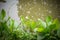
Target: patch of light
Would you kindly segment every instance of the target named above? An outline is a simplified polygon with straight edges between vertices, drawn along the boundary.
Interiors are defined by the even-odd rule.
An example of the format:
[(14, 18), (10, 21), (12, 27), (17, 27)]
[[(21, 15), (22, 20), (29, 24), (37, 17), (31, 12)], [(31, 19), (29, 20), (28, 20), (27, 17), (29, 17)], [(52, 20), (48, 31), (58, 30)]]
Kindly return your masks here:
[(40, 20), (40, 18), (37, 19)]
[(40, 16), (40, 13), (39, 14)]
[(46, 5), (48, 4), (44, 1), (44, 2), (41, 3), (45, 5)]
[(22, 8), (21, 4), (19, 8), (22, 9)]
[(32, 15), (32, 17), (33, 17), (33, 16)]
[(33, 0), (33, 3), (36, 4), (37, 4), (36, 0)]
[(29, 19), (27, 15), (25, 18), (28, 19)]
[(44, 6), (45, 5), (48, 3), (44, 2)]
[(28, 14), (30, 14), (30, 11), (27, 11)]
[(43, 17), (44, 15), (45, 14), (40, 15)]
[(52, 13), (52, 11), (47, 11), (50, 13)]
[(28, 8), (31, 10), (33, 8)]
[(35, 1), (34, 4), (37, 4)]

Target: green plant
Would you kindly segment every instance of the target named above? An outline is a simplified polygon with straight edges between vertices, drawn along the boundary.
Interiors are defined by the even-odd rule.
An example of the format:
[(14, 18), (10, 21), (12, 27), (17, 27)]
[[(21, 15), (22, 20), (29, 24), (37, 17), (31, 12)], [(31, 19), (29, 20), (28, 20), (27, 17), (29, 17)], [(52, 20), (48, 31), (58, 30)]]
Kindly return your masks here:
[(0, 14), (0, 40), (35, 40), (35, 34), (34, 36), (31, 32), (27, 32), (25, 29), (27, 28), (23, 28), (24, 25), (22, 24), (24, 24), (22, 20), (21, 24), (17, 26), (15, 25), (15, 21), (9, 17), (7, 18), (9, 19), (5, 20), (6, 13), (4, 9), (3, 8)]
[(5, 20), (6, 13), (4, 9), (3, 8), (0, 14), (0, 40), (60, 40), (60, 22), (57, 18), (53, 20), (51, 17), (51, 16), (46, 17), (46, 20), (44, 21), (40, 19), (36, 21), (30, 19), (30, 18), (26, 20), (23, 16), (19, 17), (22, 19), (20, 20), (21, 22), (17, 27), (16, 24), (18, 23), (15, 24), (16, 21), (12, 19), (11, 19), (9, 16), (7, 20)]
[[(58, 19), (54, 19), (53, 21), (52, 18), (49, 16), (46, 18), (46, 22), (40, 20), (41, 22), (40, 22), (41, 24), (40, 25), (42, 25), (43, 28), (42, 28), (42, 30), (41, 30), (41, 28), (40, 29), (39, 28), (37, 30), (40, 30), (40, 31), (38, 31), (38, 40), (60, 40), (59, 34), (60, 34), (60, 32), (59, 32), (60, 30), (59, 29), (60, 28), (60, 22), (58, 21)], [(43, 26), (44, 24), (45, 26)], [(44, 23), (42, 24), (42, 23)], [(42, 22), (42, 23), (41, 22)], [(41, 27), (41, 26), (40, 26)], [(43, 31), (42, 31), (43, 30)]]
[[(51, 16), (47, 16), (49, 17), (46, 17), (46, 21), (44, 21), (40, 19), (37, 21), (36, 22), (33, 20), (28, 19), (28, 21), (24, 19), (24, 16), (23, 18), (21, 17), (23, 20), (22, 21), (24, 26), (25, 24), (26, 28), (27, 26), (29, 30), (30, 28), (29, 32), (32, 33), (36, 33), (37, 39), (35, 40), (60, 40), (60, 22), (57, 18), (53, 20)], [(27, 29), (26, 30), (27, 32)], [(34, 30), (34, 31), (33, 32), (33, 30)], [(35, 31), (37, 32), (34, 32)]]
[[(10, 30), (16, 28), (14, 26), (14, 20), (10, 20), (13, 22), (11, 24), (9, 21), (9, 25), (7, 25), (9, 20), (11, 19), (9, 16), (7, 20), (5, 19), (6, 13), (4, 9), (3, 8), (0, 14), (0, 40), (17, 40), (18, 38), (16, 33), (19, 33), (12, 30), (12, 31)], [(14, 27), (15, 28), (13, 28), (13, 27)]]

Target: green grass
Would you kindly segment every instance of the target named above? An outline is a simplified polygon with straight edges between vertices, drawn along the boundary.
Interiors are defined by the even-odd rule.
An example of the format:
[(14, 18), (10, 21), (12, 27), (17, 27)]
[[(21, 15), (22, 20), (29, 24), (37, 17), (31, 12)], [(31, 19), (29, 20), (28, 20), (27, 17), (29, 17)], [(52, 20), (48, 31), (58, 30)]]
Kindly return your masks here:
[(21, 23), (17, 26), (15, 25), (15, 21), (9, 17), (7, 18), (9, 19), (5, 20), (6, 13), (4, 9), (2, 9), (2, 11), (0, 13), (0, 40), (60, 40), (60, 21), (56, 18), (57, 19), (52, 19), (52, 17), (51, 16), (47, 16), (45, 21), (44, 21), (40, 19), (36, 21), (30, 19), (30, 17), (27, 21), (23, 16), (20, 17), (21, 21), (20, 19)]

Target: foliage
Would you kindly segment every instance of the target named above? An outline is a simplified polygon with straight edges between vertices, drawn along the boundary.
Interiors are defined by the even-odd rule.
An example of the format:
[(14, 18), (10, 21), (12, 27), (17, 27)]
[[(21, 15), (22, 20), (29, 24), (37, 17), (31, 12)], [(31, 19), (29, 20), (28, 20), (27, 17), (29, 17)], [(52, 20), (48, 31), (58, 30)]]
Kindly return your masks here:
[(15, 22), (17, 22), (9, 17), (7, 18), (9, 19), (5, 20), (6, 13), (4, 9), (3, 8), (0, 14), (0, 40), (60, 40), (60, 23), (58, 19), (57, 18), (53, 20), (51, 17), (51, 16), (46, 17), (46, 21), (44, 21), (40, 19), (36, 21), (30, 19), (30, 18), (26, 20), (23, 16), (20, 17), (21, 21), (20, 19), (21, 23), (17, 26), (16, 26)]
[[(59, 37), (60, 36), (60, 32), (59, 32), (60, 30), (59, 29), (60, 28), (60, 22), (58, 21), (58, 19), (54, 19), (53, 21), (50, 16), (49, 16), (46, 18), (46, 22), (45, 23), (47, 24), (44, 26), (45, 28), (43, 28), (44, 30), (40, 32), (38, 30), (39, 33), (38, 36), (40, 36), (41, 38), (38, 38), (38, 40), (42, 39), (41, 40), (60, 40), (60, 37)], [(44, 24), (43, 24), (44, 25)], [(41, 27), (41, 26), (40, 27)], [(45, 27), (46, 26), (46, 27)]]

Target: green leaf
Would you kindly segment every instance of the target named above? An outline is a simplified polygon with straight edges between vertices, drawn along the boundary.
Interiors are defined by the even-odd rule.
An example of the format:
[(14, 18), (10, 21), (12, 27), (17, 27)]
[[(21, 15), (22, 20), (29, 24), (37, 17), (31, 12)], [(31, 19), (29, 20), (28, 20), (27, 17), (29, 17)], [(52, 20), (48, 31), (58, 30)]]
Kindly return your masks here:
[(60, 39), (60, 27), (57, 31), (57, 34)]
[(6, 15), (6, 13), (4, 9), (2, 9), (0, 16), (1, 20), (2, 18), (3, 20)]
[(49, 17), (46, 17), (46, 24), (47, 26), (51, 25), (52, 21), (52, 20), (51, 16), (47, 16)]
[(44, 30), (44, 28), (42, 26), (41, 28), (37, 28), (37, 32), (43, 32)]
[(13, 32), (14, 28), (15, 28), (14, 23), (15, 21), (12, 19), (10, 19), (9, 22), (10, 23), (9, 27), (11, 32)]
[(37, 35), (37, 40), (41, 40), (45, 37), (44, 36)]
[(50, 22), (51, 21), (51, 17), (49, 16), (47, 17), (46, 18), (46, 22)]
[(21, 18), (21, 23), (24, 25), (26, 21), (24, 17), (24, 16), (19, 17)]
[(55, 24), (56, 25), (56, 29), (58, 29), (60, 25), (59, 21), (56, 17), (56, 19), (54, 19), (53, 24)]
[(35, 21), (31, 21), (30, 24), (31, 24), (31, 28), (34, 29), (36, 26), (36, 22)]
[(49, 29), (50, 31), (55, 30), (56, 26), (57, 25), (53, 24), (49, 26)]
[(43, 27), (46, 28), (46, 24), (43, 20), (39, 19), (37, 24), (39, 24), (39, 27)]

